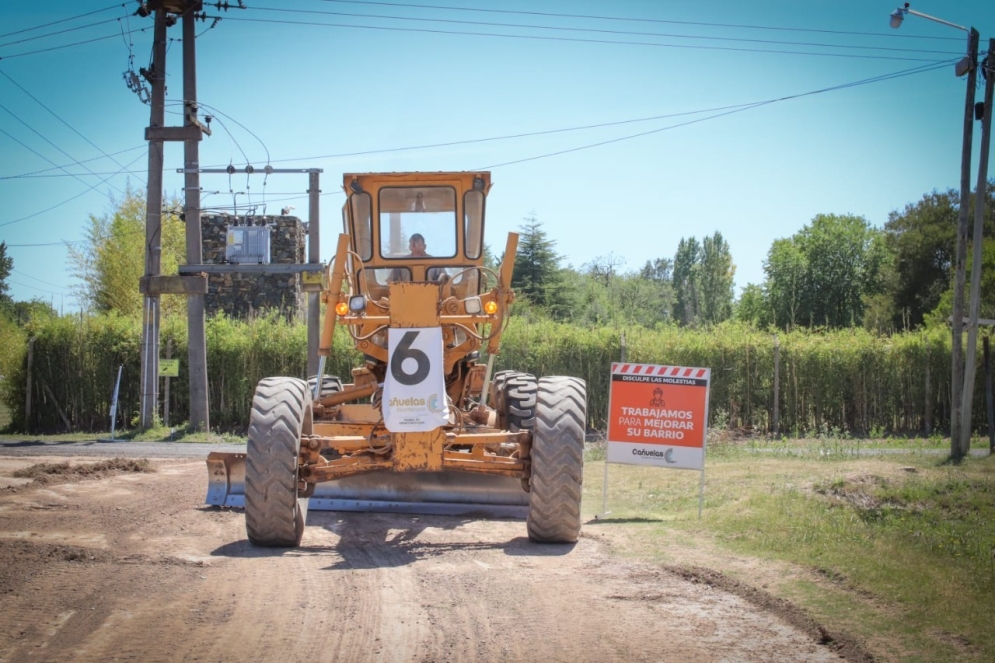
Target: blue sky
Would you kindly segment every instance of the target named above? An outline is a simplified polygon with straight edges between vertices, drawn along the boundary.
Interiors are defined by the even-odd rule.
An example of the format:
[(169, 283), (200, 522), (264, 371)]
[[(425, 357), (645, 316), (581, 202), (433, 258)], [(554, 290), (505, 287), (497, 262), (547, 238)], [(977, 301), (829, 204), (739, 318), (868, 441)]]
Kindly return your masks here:
[[(198, 97), (218, 119), (201, 146), (201, 165), (322, 168), (322, 260), (329, 259), (339, 227), (342, 172), (491, 169), (494, 185), (488, 200), (487, 242), (499, 252), (506, 234), (534, 212), (568, 264), (578, 267), (609, 255), (632, 271), (654, 257), (673, 257), (679, 238), (721, 232), (732, 248), (738, 289), (763, 280), (763, 261), (773, 240), (792, 235), (819, 213), (861, 214), (875, 226), (933, 189), (959, 188), (965, 81), (955, 77), (952, 62), (966, 51), (966, 33), (911, 15), (898, 31), (887, 26), (895, 1), (847, 0), (820, 3), (789, 0), (726, 1), (444, 0), (370, 3), (329, 0), (244, 0), (248, 9), (206, 12), (223, 20), (200, 25), (198, 43)], [(132, 16), (136, 3), (52, 0), (42, 3), (0, 3), (0, 234), (15, 262), (9, 282), (14, 299), (44, 298), (67, 311), (76, 310), (65, 243), (83, 240), (89, 214), (106, 215), (125, 184), (145, 188), (147, 153), (143, 140), (150, 109), (124, 84), (122, 73), (150, 63), (152, 20)], [(230, 210), (233, 196), (271, 214), (287, 204), (306, 215), (306, 175), (245, 176), (202, 175), (204, 206)], [(995, 33), (995, 14), (989, 1), (924, 1), (911, 4), (918, 11), (980, 30), (982, 51)], [(181, 43), (173, 42), (168, 57), (168, 110), (175, 111), (182, 92)], [(182, 145), (166, 147), (166, 194), (181, 196)], [(947, 61), (937, 69), (857, 86), (824, 90)], [(973, 161), (977, 169), (980, 124), (976, 122)], [(772, 100), (780, 101), (738, 110), (730, 107)], [(445, 147), (405, 148), (466, 141)], [(88, 16), (27, 30), (91, 12)], [(168, 35), (179, 40), (179, 24)]]

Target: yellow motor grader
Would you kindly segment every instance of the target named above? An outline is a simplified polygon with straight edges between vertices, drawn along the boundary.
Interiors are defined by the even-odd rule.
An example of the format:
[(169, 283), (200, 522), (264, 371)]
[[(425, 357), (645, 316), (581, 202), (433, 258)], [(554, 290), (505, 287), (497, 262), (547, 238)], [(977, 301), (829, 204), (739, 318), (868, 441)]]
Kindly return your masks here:
[[(529, 539), (542, 542), (574, 542), (579, 535), (584, 436), (586, 425), (586, 384), (575, 377), (540, 377), (510, 369), (491, 374), (514, 295), (510, 286), (519, 238), (510, 232), (499, 270), (485, 267), (483, 234), (486, 197), (491, 185), (489, 172), (345, 174), (343, 184), (348, 199), (343, 210), (345, 232), (339, 236), (335, 257), (326, 271), (322, 298), (326, 305), (320, 344), (318, 375), (308, 380), (274, 376), (260, 381), (253, 397), (246, 454), (212, 453), (208, 459), (208, 504), (244, 507), (248, 539), (262, 546), (297, 546), (301, 541), (308, 509), (526, 516)], [(349, 333), (363, 358), (348, 382), (323, 373), (337, 324)]]

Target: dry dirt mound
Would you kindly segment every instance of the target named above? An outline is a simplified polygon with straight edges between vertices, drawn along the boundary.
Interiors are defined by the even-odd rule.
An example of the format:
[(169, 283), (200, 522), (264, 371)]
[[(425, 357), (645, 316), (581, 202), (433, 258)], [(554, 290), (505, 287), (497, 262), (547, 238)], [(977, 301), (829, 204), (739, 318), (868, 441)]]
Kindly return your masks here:
[(13, 472), (12, 476), (16, 478), (31, 479), (38, 484), (66, 483), (91, 479), (101, 479), (124, 473), (150, 473), (156, 471), (148, 459), (113, 458), (105, 461), (85, 462), (37, 463)]

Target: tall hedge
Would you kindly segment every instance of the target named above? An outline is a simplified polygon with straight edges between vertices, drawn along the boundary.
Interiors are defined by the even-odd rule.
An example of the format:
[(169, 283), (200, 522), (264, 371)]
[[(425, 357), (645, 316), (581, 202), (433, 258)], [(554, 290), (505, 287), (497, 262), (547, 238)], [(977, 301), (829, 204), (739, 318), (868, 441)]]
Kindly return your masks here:
[[(949, 432), (950, 337), (943, 329), (881, 337), (857, 328), (834, 332), (797, 331), (778, 335), (780, 432), (799, 435), (832, 430), (857, 434)], [(551, 322), (532, 322), (516, 317), (506, 330), (496, 368), (512, 368), (540, 375), (575, 375), (588, 382), (590, 425), (603, 429), (607, 414), (610, 363), (621, 358), (623, 330), (628, 362), (711, 367), (710, 420), (736, 428), (769, 432), (773, 425), (775, 336), (744, 324), (728, 323), (709, 330), (584, 328)], [(12, 327), (0, 349), (0, 395), (9, 406), (14, 430), (41, 432), (66, 430), (95, 431), (108, 430), (110, 402), (118, 367), (123, 365), (118, 426), (127, 428), (137, 420), (140, 400), (140, 322), (129, 317), (76, 315), (53, 319), (24, 332)], [(306, 326), (271, 316), (243, 322), (216, 316), (207, 325), (209, 391), (212, 429), (245, 431), (253, 390), (259, 379), (274, 375), (306, 376)], [(184, 419), (188, 410), (186, 329), (183, 317), (164, 320), (161, 331), (163, 356), (168, 346), (180, 363), (180, 378), (171, 381), (170, 406), (172, 424)], [(359, 359), (347, 334), (339, 328), (327, 372), (347, 378)], [(27, 339), (32, 340), (32, 418), (25, 422)], [(975, 428), (982, 429), (985, 420), (984, 389), (979, 370), (973, 411)]]

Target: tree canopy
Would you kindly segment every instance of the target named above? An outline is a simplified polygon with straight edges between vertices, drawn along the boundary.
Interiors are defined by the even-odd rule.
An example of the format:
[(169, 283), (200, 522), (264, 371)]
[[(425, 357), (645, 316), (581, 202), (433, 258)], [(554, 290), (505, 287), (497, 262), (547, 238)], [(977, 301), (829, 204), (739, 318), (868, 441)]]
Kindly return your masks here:
[(684, 326), (717, 324), (731, 317), (734, 297), (733, 291), (735, 267), (732, 261), (730, 247), (718, 231), (711, 236), (706, 236), (700, 244), (695, 237), (680, 238), (673, 264), (674, 319)]
[(748, 306), (741, 306), (738, 317), (758, 323), (769, 321), (782, 328), (806, 326), (843, 327), (862, 324), (866, 299), (883, 291), (883, 269), (888, 259), (888, 254), (881, 231), (874, 229), (864, 217), (850, 215), (819, 214), (791, 238), (774, 240), (764, 264), (765, 281), (760, 291), (751, 289)]
[(13, 268), (13, 259), (7, 255), (7, 247), (6, 242), (0, 241), (0, 312), (4, 312), (9, 310), (13, 303), (12, 297), (8, 294), (9, 284), (6, 282)]
[[(959, 193), (953, 190), (942, 192), (933, 191), (915, 203), (907, 205), (901, 212), (892, 211), (884, 228), (887, 245), (893, 256), (895, 278), (889, 293), (892, 304), (891, 315), (896, 329), (913, 328), (922, 324), (928, 314), (940, 305), (945, 293), (951, 291), (955, 255), (959, 210)], [(995, 181), (989, 181), (986, 192), (984, 236), (991, 239), (995, 233)], [(974, 195), (968, 217), (973, 220)], [(991, 268), (985, 268), (983, 274), (990, 272)]]
[[(100, 312), (114, 311), (126, 315), (137, 315), (141, 313), (143, 298), (138, 289), (139, 278), (145, 273), (145, 234), (146, 210), (144, 197), (128, 186), (122, 199), (114, 202), (114, 212), (100, 217), (90, 215), (85, 241), (79, 246), (68, 245), (69, 261), (79, 282), (74, 288), (76, 295), (86, 308)], [(175, 274), (185, 252), (184, 225), (175, 215), (164, 213), (161, 220), (161, 274)], [(163, 310), (170, 311), (184, 307), (182, 299), (165, 295), (162, 299)]]

